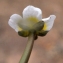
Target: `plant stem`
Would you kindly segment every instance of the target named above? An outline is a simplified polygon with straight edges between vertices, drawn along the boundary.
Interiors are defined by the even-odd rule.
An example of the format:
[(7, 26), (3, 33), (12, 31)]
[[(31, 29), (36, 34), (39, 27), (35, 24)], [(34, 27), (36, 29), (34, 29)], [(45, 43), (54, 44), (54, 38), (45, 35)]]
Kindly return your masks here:
[(33, 47), (34, 41), (34, 34), (33, 33), (29, 35), (31, 36), (29, 36), (27, 45), (21, 58), (19, 63), (28, 63), (29, 58)]

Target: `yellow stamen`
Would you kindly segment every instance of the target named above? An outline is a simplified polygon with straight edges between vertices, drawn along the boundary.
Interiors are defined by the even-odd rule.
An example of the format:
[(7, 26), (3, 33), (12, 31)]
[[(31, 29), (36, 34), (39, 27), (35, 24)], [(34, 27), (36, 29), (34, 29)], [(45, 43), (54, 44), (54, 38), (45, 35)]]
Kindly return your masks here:
[(36, 17), (30, 16), (32, 17), (27, 18), (27, 23), (30, 28), (33, 28), (31, 27), (39, 21)]
[(21, 29), (18, 25), (18, 31), (22, 31), (22, 27)]
[(40, 21), (35, 17), (29, 17), (28, 20), (36, 23), (36, 22)]
[(47, 28), (46, 22), (45, 24), (44, 22), (44, 26), (42, 30), (44, 30), (44, 32)]

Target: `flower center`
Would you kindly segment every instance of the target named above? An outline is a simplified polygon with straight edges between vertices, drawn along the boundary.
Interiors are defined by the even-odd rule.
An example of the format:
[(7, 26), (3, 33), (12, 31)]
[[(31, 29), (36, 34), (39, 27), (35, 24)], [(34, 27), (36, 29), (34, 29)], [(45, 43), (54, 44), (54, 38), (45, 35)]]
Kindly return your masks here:
[(35, 17), (31, 17), (27, 18), (27, 22), (26, 20), (28, 26), (31, 28), (32, 28), (34, 24), (36, 24), (39, 20)]
[(39, 20), (35, 17), (30, 17), (26, 19), (28, 19), (28, 20), (34, 23), (37, 23)]
[(24, 20), (19, 22), (18, 24), (19, 28), (20, 26), (19, 30), (22, 30), (20, 28), (21, 28), (24, 30), (32, 30), (34, 25), (38, 22), (40, 21), (35, 17), (29, 17), (25, 19)]

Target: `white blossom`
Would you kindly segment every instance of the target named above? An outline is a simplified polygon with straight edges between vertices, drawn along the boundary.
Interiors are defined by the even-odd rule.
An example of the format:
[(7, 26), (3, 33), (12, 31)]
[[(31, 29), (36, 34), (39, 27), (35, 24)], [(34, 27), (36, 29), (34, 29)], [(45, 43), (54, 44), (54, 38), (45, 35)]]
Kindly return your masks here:
[(34, 27), (33, 26), (37, 23), (41, 21), (45, 22), (44, 23), (44, 24), (43, 28), (39, 31), (41, 32), (44, 31), (48, 31), (53, 27), (54, 21), (56, 17), (55, 15), (51, 15), (47, 18), (43, 18), (42, 20), (42, 13), (41, 9), (30, 5), (25, 8), (24, 9), (22, 15), (23, 13), (23, 16), (19, 16), (21, 15), (15, 14), (11, 15), (10, 20), (9, 18), (8, 24), (17, 32), (25, 30), (28, 30), (26, 31), (33, 29)]

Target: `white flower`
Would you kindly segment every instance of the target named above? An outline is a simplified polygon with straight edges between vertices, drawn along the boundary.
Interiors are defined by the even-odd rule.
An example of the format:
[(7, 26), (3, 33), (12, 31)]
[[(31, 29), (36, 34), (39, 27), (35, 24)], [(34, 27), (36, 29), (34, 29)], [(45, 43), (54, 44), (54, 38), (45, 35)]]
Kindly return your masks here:
[[(45, 31), (49, 31), (52, 28), (54, 21), (56, 17), (55, 15), (50, 15), (48, 18), (44, 18), (44, 19), (42, 19), (42, 12), (41, 9), (38, 8), (30, 5), (28, 6), (23, 10), (23, 17), (21, 17), (20, 15), (17, 14), (14, 14), (10, 18), (8, 22), (8, 24), (17, 32), (19, 32), (20, 31), (21, 32), (21, 31), (25, 31), (25, 33), (23, 32), (22, 33), (24, 33), (27, 36), (29, 35), (29, 31), (34, 30), (35, 28), (36, 27), (37, 30), (37, 27), (39, 28), (40, 27), (40, 25), (43, 27), (40, 30), (37, 31), (37, 33), (40, 36), (40, 34), (43, 34)], [(37, 26), (34, 25), (38, 24)], [(38, 24), (40, 22), (41, 24)], [(43, 22), (43, 24), (42, 23)], [(42, 25), (41, 25), (42, 24)]]

